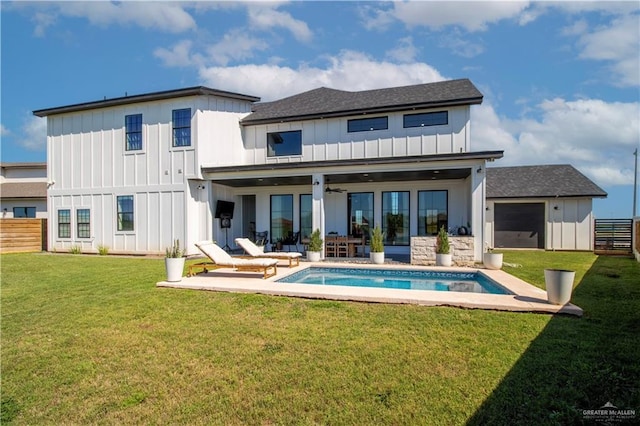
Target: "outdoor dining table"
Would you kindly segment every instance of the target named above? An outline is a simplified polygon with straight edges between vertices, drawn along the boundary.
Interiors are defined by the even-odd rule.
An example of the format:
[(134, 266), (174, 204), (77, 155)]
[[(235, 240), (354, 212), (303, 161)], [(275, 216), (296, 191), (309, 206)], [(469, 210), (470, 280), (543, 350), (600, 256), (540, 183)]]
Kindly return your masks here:
[[(348, 236), (347, 240), (348, 250), (348, 257), (356, 257), (357, 253), (357, 247), (360, 246), (361, 248), (361, 256), (364, 257), (365, 255), (365, 237), (360, 237)], [(328, 240), (334, 239), (339, 236), (335, 234), (325, 235), (325, 245)], [(303, 238), (301, 241), (305, 248), (309, 243), (309, 238)]]

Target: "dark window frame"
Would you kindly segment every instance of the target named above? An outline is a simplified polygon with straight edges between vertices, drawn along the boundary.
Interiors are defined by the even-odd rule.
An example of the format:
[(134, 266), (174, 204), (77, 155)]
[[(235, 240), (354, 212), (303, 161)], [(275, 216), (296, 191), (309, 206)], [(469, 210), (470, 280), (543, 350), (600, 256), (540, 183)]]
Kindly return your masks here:
[(370, 117), (358, 119), (351, 119), (347, 121), (347, 133), (370, 131), (384, 130), (388, 130), (388, 116), (380, 116), (378, 117)]
[(172, 147), (177, 148), (191, 147), (191, 108), (184, 108), (172, 110)]
[[(116, 197), (116, 207), (117, 217), (116, 215), (117, 226), (116, 228), (118, 232), (129, 232), (135, 230), (135, 201), (133, 195), (123, 195)], [(122, 205), (120, 200), (125, 201), (125, 199), (130, 199), (131, 210), (125, 210), (121, 209)], [(130, 223), (130, 228), (129, 226), (125, 227), (124, 225)]]
[[(279, 240), (283, 241), (287, 237), (289, 232), (294, 233), (294, 209), (293, 200), (294, 202), (293, 194), (271, 194), (270, 197), (270, 204), (269, 208), (270, 218), (270, 225), (269, 234), (271, 239), (271, 243), (274, 244)], [(285, 231), (281, 232), (280, 231), (276, 232), (274, 230), (274, 214), (273, 208), (274, 206), (273, 201), (275, 197), (286, 197), (290, 199), (291, 207), (290, 216), (291, 214), (291, 229), (287, 230), (284, 226), (280, 228)]]
[[(142, 125), (142, 113), (138, 114), (125, 115), (125, 151), (141, 151), (143, 148)], [(138, 138), (134, 138), (135, 135)]]
[[(302, 155), (302, 130), (291, 130), (287, 131), (267, 132), (266, 139), (267, 137), (267, 157), (271, 158), (291, 156), (298, 156)], [(278, 154), (277, 145), (282, 145), (284, 152)], [(297, 140), (293, 140), (294, 137)]]
[[(299, 227), (301, 238), (308, 238), (313, 231), (313, 199), (312, 194), (299, 194)], [(310, 200), (310, 207), (308, 211), (311, 216), (311, 222), (307, 227), (303, 226), (303, 199), (308, 197)]]
[[(385, 237), (385, 244), (389, 245), (404, 246), (410, 245), (410, 226), (411, 204), (411, 195), (410, 191), (382, 191), (382, 201), (381, 205), (382, 221), (382, 230)], [(395, 242), (394, 235), (395, 235), (391, 228), (391, 222), (394, 219), (386, 216), (389, 214), (394, 214), (389, 212), (389, 209), (385, 205), (385, 194), (391, 194), (396, 193), (406, 196), (407, 206), (402, 208), (401, 212), (395, 214), (402, 214), (407, 216), (402, 218), (402, 228), (404, 232), (406, 240), (399, 243)]]
[[(448, 125), (448, 111), (436, 111), (432, 112), (409, 114), (403, 114), (403, 128), (429, 127), (432, 126)], [(438, 120), (438, 117), (441, 117), (444, 116), (444, 120)]]
[[(57, 214), (57, 234), (59, 239), (71, 239), (71, 209), (58, 209)], [(63, 212), (66, 217), (62, 216)], [(62, 221), (66, 218), (67, 220)]]
[[(351, 192), (347, 194), (347, 226), (348, 234), (352, 236), (358, 237), (362, 235), (364, 236), (367, 243), (370, 239), (371, 233), (375, 225), (375, 192), (371, 191), (364, 191), (362, 192)], [(362, 194), (370, 195), (371, 199), (371, 205), (370, 216), (367, 224), (359, 224), (355, 221), (355, 217), (352, 221), (351, 209), (352, 211), (352, 197), (355, 195), (364, 195)], [(361, 228), (362, 232), (354, 232), (354, 224)]]
[(76, 210), (76, 224), (77, 238), (91, 238), (91, 216), (90, 209), (86, 208), (80, 208)]
[[(419, 190), (417, 195), (418, 197), (418, 227), (417, 231), (419, 236), (437, 235), (437, 233), (441, 226), (444, 226), (446, 230), (448, 230), (449, 209), (449, 190)], [(423, 228), (420, 223), (422, 219), (421, 214), (421, 210), (429, 211), (429, 209), (421, 209), (421, 193), (444, 193), (445, 197), (445, 208), (444, 212), (446, 217), (442, 220), (437, 218), (440, 214), (439, 210), (435, 209), (437, 212), (435, 229), (429, 232), (429, 226), (425, 223)], [(429, 216), (423, 216), (426, 222)]]
[[(32, 206), (23, 207), (19, 206), (17, 207), (13, 207), (12, 212), (13, 210), (13, 217), (16, 218), (36, 218), (36, 207), (30, 207)], [(23, 210), (23, 212), (17, 213), (18, 208)]]

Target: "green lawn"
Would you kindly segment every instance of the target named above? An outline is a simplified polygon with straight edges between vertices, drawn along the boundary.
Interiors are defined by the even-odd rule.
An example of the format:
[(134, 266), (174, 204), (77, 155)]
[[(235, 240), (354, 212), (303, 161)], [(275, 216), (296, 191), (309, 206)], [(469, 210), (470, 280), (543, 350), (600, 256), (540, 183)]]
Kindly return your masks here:
[(621, 408), (640, 410), (640, 265), (629, 259), (598, 257), (585, 253), (505, 252), (505, 261), (522, 267), (504, 269), (543, 288), (543, 267), (564, 267), (578, 270), (573, 302), (585, 309), (584, 318), (460, 309), (325, 301), (243, 294), (234, 294), (155, 288), (155, 283), (164, 277), (163, 259), (37, 254), (1, 255), (1, 372), (2, 424), (376, 424), (569, 424), (582, 422), (582, 409), (597, 409), (609, 401)]

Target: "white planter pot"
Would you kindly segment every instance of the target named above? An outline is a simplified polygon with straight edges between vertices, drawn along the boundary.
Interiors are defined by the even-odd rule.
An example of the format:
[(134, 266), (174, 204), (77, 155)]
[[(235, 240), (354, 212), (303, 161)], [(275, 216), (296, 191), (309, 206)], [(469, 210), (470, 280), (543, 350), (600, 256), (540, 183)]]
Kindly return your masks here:
[(452, 256), (449, 252), (449, 254), (436, 254), (436, 266), (451, 266), (452, 264)]
[(497, 270), (501, 269), (503, 262), (503, 253), (483, 253), (483, 263), (486, 269)]
[(167, 278), (167, 282), (178, 282), (182, 280), (182, 275), (184, 268), (185, 260), (184, 256), (179, 258), (165, 258), (165, 266)]
[(384, 257), (384, 252), (370, 252), (370, 259), (372, 263), (377, 264), (384, 264), (385, 256)]
[(552, 269), (545, 269), (545, 282), (547, 293), (549, 303), (557, 305), (563, 305), (569, 302), (571, 298), (574, 280), (575, 278), (575, 271)]
[(308, 251), (306, 252), (307, 258), (307, 260), (311, 262), (320, 262), (321, 252)]

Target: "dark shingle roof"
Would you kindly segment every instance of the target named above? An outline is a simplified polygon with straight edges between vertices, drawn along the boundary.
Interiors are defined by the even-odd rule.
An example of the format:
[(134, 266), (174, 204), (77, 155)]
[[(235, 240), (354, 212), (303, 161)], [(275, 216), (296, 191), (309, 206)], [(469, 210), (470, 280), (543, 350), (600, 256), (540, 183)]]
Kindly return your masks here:
[(430, 108), (459, 105), (481, 104), (483, 97), (482, 93), (467, 79), (455, 80), (399, 87), (354, 92), (332, 89), (323, 87), (272, 102), (254, 104), (253, 113), (241, 120), (243, 125), (317, 118), (343, 116), (356, 114), (385, 112), (413, 108)]
[(607, 193), (571, 165), (541, 165), (537, 166), (523, 166), (487, 168), (487, 178), (486, 182), (488, 199), (503, 198), (531, 198), (562, 197), (606, 197)]
[(4, 183), (0, 184), (0, 197), (4, 199), (11, 198), (46, 198), (47, 194), (47, 182), (12, 182), (10, 183)]

